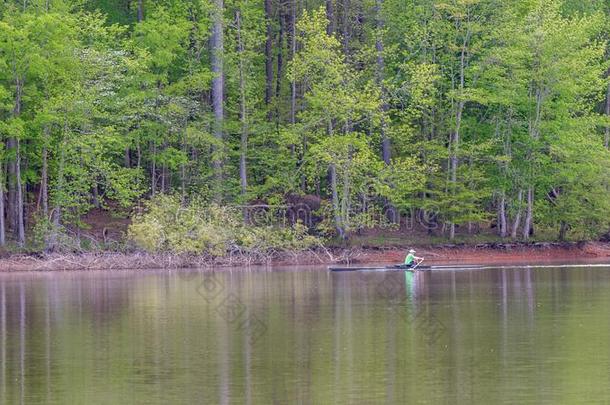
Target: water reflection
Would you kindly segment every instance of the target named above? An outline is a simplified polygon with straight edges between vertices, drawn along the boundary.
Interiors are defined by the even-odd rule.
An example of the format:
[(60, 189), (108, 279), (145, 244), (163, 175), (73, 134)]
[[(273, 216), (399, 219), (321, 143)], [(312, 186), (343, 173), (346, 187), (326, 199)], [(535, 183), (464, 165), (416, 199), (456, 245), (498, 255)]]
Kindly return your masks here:
[[(221, 295), (202, 295), (200, 287), (209, 274), (194, 272), (189, 274), (158, 272), (19, 274), (0, 274), (0, 403), (48, 404), (183, 403), (239, 404), (299, 403), (306, 404), (347, 403), (603, 403), (610, 393), (606, 383), (610, 361), (610, 322), (606, 312), (610, 302), (610, 270), (605, 268), (585, 269), (503, 269), (495, 271), (331, 273), (315, 270), (265, 272), (219, 271), (212, 277), (224, 286)], [(231, 317), (225, 306), (233, 298), (266, 327), (258, 339), (252, 339), (256, 325)]]

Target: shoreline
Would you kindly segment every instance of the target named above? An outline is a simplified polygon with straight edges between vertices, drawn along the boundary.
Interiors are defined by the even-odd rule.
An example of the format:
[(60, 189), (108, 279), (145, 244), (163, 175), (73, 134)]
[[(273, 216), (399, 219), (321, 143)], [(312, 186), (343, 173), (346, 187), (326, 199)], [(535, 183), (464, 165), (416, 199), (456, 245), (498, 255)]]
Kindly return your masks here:
[[(320, 266), (336, 264), (399, 263), (403, 261), (407, 247), (376, 247), (338, 248), (334, 247), (302, 252), (287, 252), (278, 254), (272, 258), (254, 258), (243, 255), (218, 258), (169, 254), (127, 253), (106, 252), (94, 253), (34, 255), (14, 254), (0, 259), (0, 272), (94, 270), (130, 270), (193, 268), (268, 266), (272, 267), (305, 265)], [(523, 264), (597, 262), (610, 262), (610, 243), (602, 242), (584, 242), (562, 243), (547, 242), (526, 244), (518, 243), (496, 243), (472, 245), (439, 245), (415, 246), (418, 256), (423, 256), (428, 264)]]

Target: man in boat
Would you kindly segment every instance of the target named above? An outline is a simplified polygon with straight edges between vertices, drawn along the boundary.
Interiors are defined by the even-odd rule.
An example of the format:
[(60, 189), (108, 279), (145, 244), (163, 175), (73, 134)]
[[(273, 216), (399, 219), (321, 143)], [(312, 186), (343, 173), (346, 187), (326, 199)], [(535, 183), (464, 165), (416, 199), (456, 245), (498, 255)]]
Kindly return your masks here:
[(413, 267), (424, 258), (415, 256), (416, 251), (414, 249), (410, 249), (407, 256), (406, 257), (404, 263), (405, 266), (409, 267)]

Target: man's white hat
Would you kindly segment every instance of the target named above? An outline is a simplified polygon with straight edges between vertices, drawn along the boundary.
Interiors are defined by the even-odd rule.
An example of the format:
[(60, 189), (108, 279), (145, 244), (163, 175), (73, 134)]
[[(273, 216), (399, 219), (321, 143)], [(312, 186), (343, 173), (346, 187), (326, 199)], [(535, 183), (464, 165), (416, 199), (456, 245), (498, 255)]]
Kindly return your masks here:
[(414, 249), (410, 249), (409, 252), (410, 253), (415, 253), (416, 251)]

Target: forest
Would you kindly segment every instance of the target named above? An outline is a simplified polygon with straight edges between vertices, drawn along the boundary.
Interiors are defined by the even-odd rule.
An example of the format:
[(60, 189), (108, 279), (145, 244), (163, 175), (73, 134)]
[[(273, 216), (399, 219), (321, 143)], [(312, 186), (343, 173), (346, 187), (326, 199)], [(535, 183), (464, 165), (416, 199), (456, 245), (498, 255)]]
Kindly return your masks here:
[[(294, 248), (315, 243), (317, 236), (342, 241), (365, 229), (382, 228), (397, 217), (416, 222), (423, 232), (448, 240), (468, 240), (480, 234), (507, 240), (584, 240), (604, 238), (610, 228), (610, 2), (602, 0), (2, 0), (0, 10), (0, 246), (55, 250), (87, 227), (82, 218), (94, 209), (132, 218), (131, 238), (144, 249), (192, 252), (225, 251), (227, 239), (240, 246)], [(296, 223), (286, 228), (249, 226), (245, 205), (285, 206), (295, 201), (315, 201), (316, 225)]]

